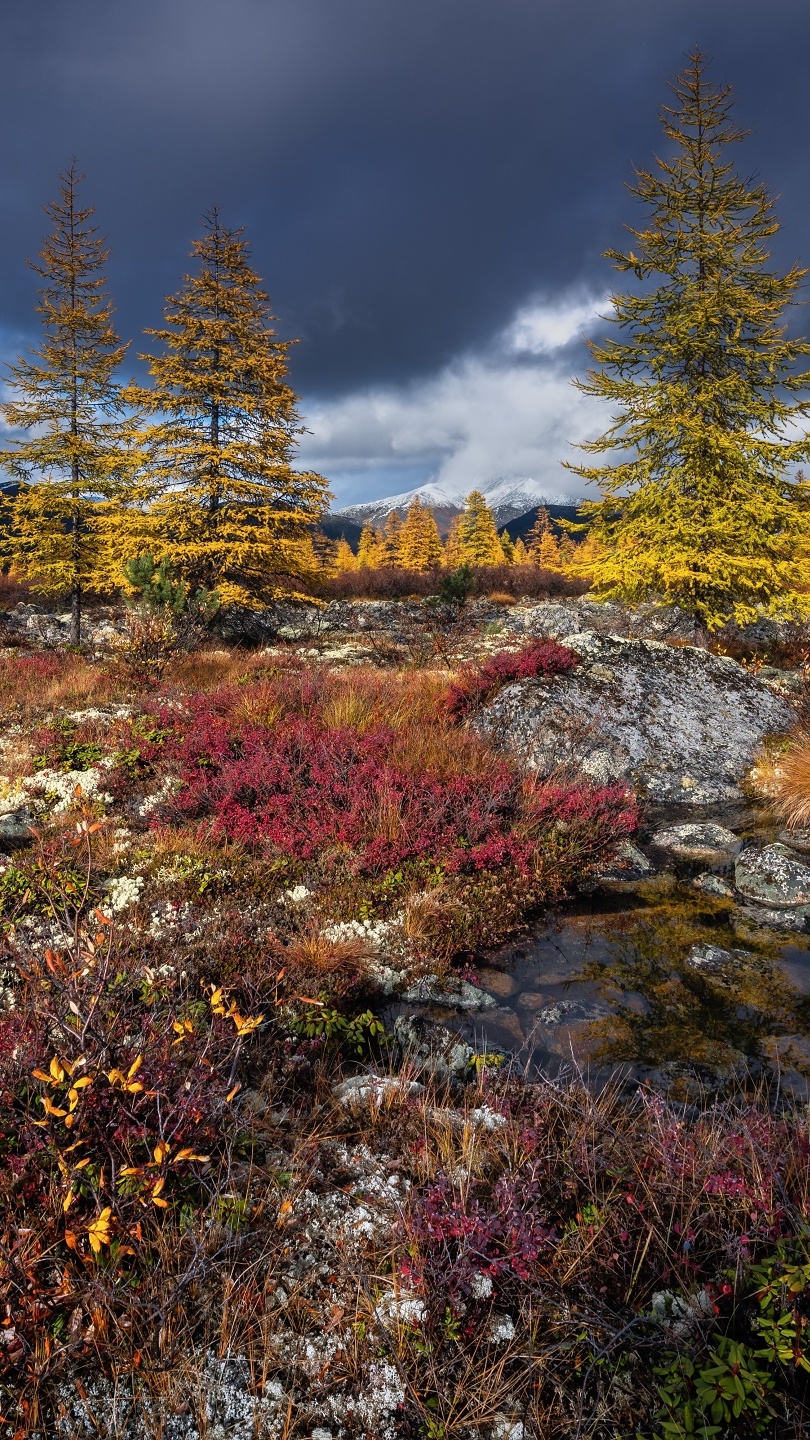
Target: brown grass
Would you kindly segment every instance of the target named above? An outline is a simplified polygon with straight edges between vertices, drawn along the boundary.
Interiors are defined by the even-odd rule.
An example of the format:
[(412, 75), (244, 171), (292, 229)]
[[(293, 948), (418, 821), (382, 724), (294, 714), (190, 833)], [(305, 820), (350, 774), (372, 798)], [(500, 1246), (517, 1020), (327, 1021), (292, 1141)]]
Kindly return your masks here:
[(774, 801), (777, 812), (788, 828), (795, 829), (806, 827), (810, 822), (810, 733), (803, 731), (796, 735), (788, 751), (773, 761), (767, 779), (768, 789)]

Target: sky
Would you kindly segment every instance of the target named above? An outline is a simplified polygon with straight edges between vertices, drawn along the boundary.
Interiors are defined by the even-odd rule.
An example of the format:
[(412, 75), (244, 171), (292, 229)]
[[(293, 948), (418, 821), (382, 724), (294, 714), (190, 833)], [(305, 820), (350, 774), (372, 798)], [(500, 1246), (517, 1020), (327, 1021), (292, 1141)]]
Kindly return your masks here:
[[(613, 271), (601, 252), (624, 242), (623, 226), (641, 217), (625, 186), (661, 145), (658, 108), (688, 49), (698, 46), (713, 58), (712, 78), (735, 85), (737, 121), (752, 133), (738, 150), (740, 169), (759, 175), (779, 198), (774, 264), (810, 263), (810, 147), (806, 140), (810, 18), (807, 0), (475, 0), (126, 0), (3, 0), (4, 82), (0, 94), (0, 361), (10, 361), (37, 336), (35, 277), (25, 266), (44, 236), (43, 204), (57, 194), (58, 176), (74, 156), (86, 177), (82, 190), (112, 248), (109, 276), (120, 332), (134, 342), (127, 373), (136, 372), (143, 327), (161, 323), (163, 297), (177, 288), (202, 213), (217, 204), (227, 225), (244, 226), (284, 338), (297, 338), (290, 367), (306, 427), (299, 458), (329, 479), (337, 506), (391, 494), (434, 478), (472, 486), (507, 475), (540, 479), (550, 500), (586, 493), (560, 461), (576, 458), (575, 442), (599, 432), (607, 416), (570, 383), (586, 364), (583, 335), (602, 333)], [(792, 323), (809, 333), (805, 306)]]

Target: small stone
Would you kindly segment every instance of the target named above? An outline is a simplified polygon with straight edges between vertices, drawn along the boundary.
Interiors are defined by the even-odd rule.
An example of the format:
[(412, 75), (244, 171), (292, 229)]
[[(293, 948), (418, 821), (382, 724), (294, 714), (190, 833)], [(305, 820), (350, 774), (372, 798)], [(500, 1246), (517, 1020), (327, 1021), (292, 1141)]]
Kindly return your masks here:
[(732, 887), (719, 877), (706, 871), (691, 881), (694, 887), (712, 896), (719, 898), (734, 898), (734, 892)]
[(442, 1007), (465, 1010), (482, 1010), (494, 1007), (497, 1002), (493, 997), (480, 988), (463, 979), (454, 977), (450, 984), (445, 987), (436, 975), (428, 975), (418, 980), (403, 992), (402, 998), (406, 1003), (417, 1004), (430, 1004)]
[(678, 825), (659, 830), (652, 838), (651, 845), (670, 854), (675, 858), (690, 861), (707, 862), (729, 860), (740, 850), (742, 842), (738, 836), (723, 826), (713, 823)]
[(651, 874), (654, 868), (652, 864), (640, 849), (631, 842), (627, 841), (619, 846), (614, 857), (594, 872), (593, 878), (600, 883), (618, 883), (639, 880)]
[(493, 995), (502, 998), (508, 998), (515, 994), (517, 987), (517, 983), (513, 976), (503, 971), (487, 967), (478, 968), (477, 977), (481, 988)]
[(777, 838), (780, 843), (793, 850), (805, 853), (810, 853), (810, 829), (794, 830), (784, 829), (779, 832)]
[(735, 955), (740, 956), (746, 952), (732, 952), (721, 947), (709, 944), (700, 944), (692, 947), (686, 958), (686, 962), (689, 966), (702, 972), (714, 975), (724, 974), (734, 962)]
[(33, 823), (34, 817), (28, 809), (21, 808), (0, 815), (0, 843), (4, 842), (11, 845), (24, 845), (34, 837)]
[(398, 1096), (403, 1098), (421, 1092), (424, 1088), (419, 1082), (392, 1076), (382, 1076), (375, 1074), (367, 1074), (348, 1078), (334, 1087), (332, 1093), (341, 1104), (348, 1106), (381, 1102), (389, 1097)]
[(738, 893), (742, 898), (773, 909), (792, 908), (810, 904), (810, 867), (796, 858), (795, 854), (784, 845), (778, 843), (761, 847), (754, 845), (746, 846), (735, 863), (735, 884)]
[(789, 909), (779, 909), (750, 905), (742, 905), (738, 911), (739, 916), (757, 925), (771, 929), (802, 934), (806, 934), (810, 917), (810, 906), (800, 906)]

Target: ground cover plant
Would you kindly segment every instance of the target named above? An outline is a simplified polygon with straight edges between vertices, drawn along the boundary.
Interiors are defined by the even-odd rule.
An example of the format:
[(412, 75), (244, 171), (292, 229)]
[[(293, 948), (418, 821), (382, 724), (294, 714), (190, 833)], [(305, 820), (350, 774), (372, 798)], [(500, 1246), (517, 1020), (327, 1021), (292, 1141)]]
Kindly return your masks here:
[(36, 1435), (311, 1437), (318, 1427), (340, 1440), (530, 1440), (534, 1437), (800, 1436), (807, 1420), (808, 1138), (806, 1116), (761, 1097), (677, 1106), (617, 1083), (596, 1095), (576, 1076), (535, 1084), (483, 1053), (450, 1078), (379, 1026), (379, 995), (392, 976), (447, 971), (563, 895), (632, 831), (636, 816), (624, 790), (583, 784), (565, 773), (542, 785), (525, 779), (466, 723), (478, 707), (512, 679), (566, 672), (573, 657), (544, 641), (459, 671), (330, 670), (289, 656), (207, 651), (171, 657), (159, 686), (136, 683), (131, 670), (63, 654), (2, 656), (8, 796), (22, 795), (38, 836), (5, 856), (0, 882), (4, 950), (0, 991), (0, 1434)]

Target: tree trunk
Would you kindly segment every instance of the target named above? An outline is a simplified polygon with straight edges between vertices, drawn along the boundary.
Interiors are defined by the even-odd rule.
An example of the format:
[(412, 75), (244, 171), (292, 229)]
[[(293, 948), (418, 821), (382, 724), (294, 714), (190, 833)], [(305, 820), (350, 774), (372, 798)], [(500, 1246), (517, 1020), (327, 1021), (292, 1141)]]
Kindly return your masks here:
[(71, 606), (70, 645), (77, 648), (81, 645), (81, 606), (82, 596), (80, 586), (75, 586), (71, 592), (70, 598)]

